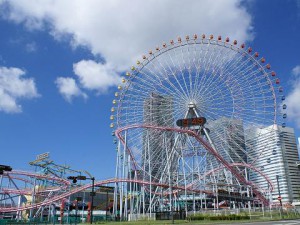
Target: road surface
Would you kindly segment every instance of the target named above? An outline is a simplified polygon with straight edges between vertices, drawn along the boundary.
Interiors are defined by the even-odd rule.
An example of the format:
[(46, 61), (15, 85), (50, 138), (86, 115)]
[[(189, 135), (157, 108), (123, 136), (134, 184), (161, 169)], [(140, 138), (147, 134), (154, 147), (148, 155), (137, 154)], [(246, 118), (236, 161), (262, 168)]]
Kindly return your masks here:
[[(239, 223), (232, 223), (232, 225), (300, 225), (300, 219), (298, 220), (287, 220), (277, 221), (261, 222), (255, 222)], [(217, 224), (220, 225), (228, 225), (228, 223), (226, 224)]]

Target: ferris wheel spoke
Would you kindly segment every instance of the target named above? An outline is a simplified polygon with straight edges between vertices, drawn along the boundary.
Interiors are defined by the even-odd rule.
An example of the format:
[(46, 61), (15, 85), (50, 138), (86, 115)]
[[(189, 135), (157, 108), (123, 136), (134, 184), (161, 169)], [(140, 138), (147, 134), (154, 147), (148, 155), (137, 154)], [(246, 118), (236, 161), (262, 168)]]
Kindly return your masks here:
[[(197, 51), (197, 49), (198, 48), (194, 47), (195, 57), (197, 61), (195, 63), (196, 72), (195, 73), (194, 85), (193, 86), (194, 92), (196, 95), (196, 92), (201, 91), (201, 88), (198, 87), (198, 83), (201, 83), (201, 81), (203, 78), (203, 76), (202, 75), (199, 81), (200, 74), (203, 66), (203, 60), (206, 58), (202, 55), (206, 55), (207, 53), (207, 51), (204, 53), (203, 47), (200, 48), (200, 52), (199, 50)], [(197, 97), (194, 94), (193, 98)], [(200, 54), (197, 54), (197, 52), (198, 52)]]
[[(175, 56), (171, 56), (169, 52), (168, 55), (172, 64), (175, 69), (175, 73), (173, 73), (173, 77), (176, 81), (177, 83), (180, 87), (182, 91), (186, 97), (187, 99), (189, 93), (188, 88), (186, 84), (184, 72), (183, 67), (184, 61), (180, 62), (178, 59), (180, 53), (176, 52), (174, 49), (171, 51), (175, 52), (172, 54)], [(180, 82), (181, 80), (182, 82), (182, 83)], [(183, 82), (183, 86), (182, 84)], [(178, 66), (175, 66), (176, 65)]]
[[(182, 91), (178, 90), (178, 89), (169, 79), (170, 75), (173, 75), (174, 73), (168, 63), (167, 64), (171, 72), (171, 74), (165, 74), (165, 82), (172, 87), (174, 91), (173, 92), (169, 89), (168, 89), (170, 94), (177, 93), (178, 93), (178, 97), (182, 97)], [(156, 71), (159, 71), (159, 68), (156, 66), (151, 62), (151, 63), (153, 67)], [(159, 75), (159, 72), (152, 71), (150, 70), (151, 71), (150, 73), (156, 76), (157, 72)], [(163, 66), (164, 71), (166, 71), (164, 67)], [(160, 60), (158, 60), (159, 62), (160, 64)], [(159, 78), (159, 80), (161, 79), (163, 78)], [(162, 84), (162, 85), (164, 84), (160, 81)], [(164, 86), (164, 88), (168, 88), (166, 87)], [(183, 90), (182, 88), (181, 86), (181, 90)]]
[[(182, 88), (180, 89), (177, 88), (179, 87), (176, 87), (170, 79), (171, 78), (173, 77), (175, 73), (171, 66), (169, 64), (166, 60), (164, 56), (165, 61), (164, 62), (167, 66), (169, 70), (170, 71), (168, 75), (165, 79), (167, 80), (169, 86), (170, 85), (172, 87), (175, 93), (178, 93), (178, 97), (179, 99), (182, 95), (181, 92)], [(161, 63), (161, 60), (158, 60), (159, 65), (166, 71), (168, 70), (164, 67), (163, 63)]]

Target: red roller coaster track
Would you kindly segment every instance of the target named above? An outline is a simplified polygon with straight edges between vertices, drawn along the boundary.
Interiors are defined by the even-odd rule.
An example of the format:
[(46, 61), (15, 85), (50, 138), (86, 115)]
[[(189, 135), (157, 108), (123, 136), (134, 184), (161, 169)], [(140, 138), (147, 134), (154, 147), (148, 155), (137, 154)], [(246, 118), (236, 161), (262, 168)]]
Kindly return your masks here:
[[(195, 132), (191, 130), (182, 129), (170, 127), (163, 127), (148, 125), (132, 125), (117, 130), (116, 135), (125, 146), (125, 142), (121, 133), (126, 130), (138, 128), (145, 128), (182, 133), (188, 134), (193, 137), (209, 152), (224, 165), (223, 166), (207, 172), (208, 174), (226, 167), (241, 183), (251, 186), (253, 191), (258, 199), (260, 199), (267, 206), (269, 202), (261, 193), (256, 185), (251, 182), (246, 180), (234, 167), (240, 166), (249, 168), (255, 171), (265, 178), (270, 186), (270, 190), (273, 190), (273, 185), (269, 178), (252, 165), (243, 163), (234, 163), (230, 164), (220, 156), (220, 154)], [(38, 208), (42, 206), (46, 206), (63, 199), (71, 195), (89, 188), (91, 188), (92, 184), (86, 184), (86, 185), (75, 188), (47, 199), (41, 202), (25, 206), (19, 207), (0, 208), (0, 213), (20, 211), (30, 209)], [(62, 185), (56, 188), (45, 189), (40, 192), (67, 190), (70, 186), (70, 182), (65, 179), (57, 177), (34, 173), (23, 171), (15, 171), (5, 172), (3, 175), (14, 179), (22, 180), (27, 182), (28, 180), (24, 178), (20, 178), (10, 175), (20, 175), (42, 179), (55, 181)], [(137, 183), (143, 185), (150, 185), (150, 182), (141, 180), (112, 178), (110, 179), (95, 182), (95, 186), (99, 186), (107, 184), (127, 182), (130, 183)], [(193, 189), (193, 184), (190, 184), (185, 187), (177, 186), (172, 187), (174, 192), (181, 190), (185, 190), (197, 193), (204, 193), (211, 194), (211, 192), (197, 189)], [(10, 193), (24, 195), (32, 194), (32, 190), (26, 189), (21, 190), (15, 189), (5, 189), (1, 188), (1, 193)], [(151, 182), (151, 185), (160, 187), (169, 188), (169, 185), (160, 183)], [(134, 165), (136, 167), (136, 162), (130, 149), (126, 147)]]
[[(222, 158), (222, 157), (215, 149), (195, 132), (191, 130), (185, 129), (181, 129), (174, 127), (163, 127), (150, 125), (138, 124), (134, 125), (132, 125), (124, 127), (117, 129), (115, 133), (117, 137), (121, 140), (121, 141), (125, 146), (125, 142), (124, 139), (121, 134), (124, 131), (137, 128), (146, 128), (158, 130), (163, 131), (167, 131), (187, 134), (193, 137), (210, 153), (228, 169), (241, 183), (251, 186), (254, 194), (257, 195), (255, 196), (265, 204), (263, 205), (269, 205), (269, 200), (265, 198), (257, 188), (252, 182), (246, 180), (246, 179), (233, 167), (238, 165), (229, 164), (225, 159)], [(130, 149), (126, 146), (126, 148), (133, 162), (134, 167), (137, 167), (136, 162), (132, 153)], [(253, 169), (254, 168), (252, 165), (246, 164), (241, 164), (241, 166), (247, 166)], [(270, 180), (267, 177), (267, 181), (271, 184)], [(254, 169), (258, 172), (260, 170)]]
[[(63, 199), (71, 195), (79, 192), (92, 187), (92, 184), (86, 184), (86, 185), (75, 188), (70, 191), (53, 197), (45, 200), (45, 201), (26, 206), (18, 207), (0, 208), (0, 212), (12, 212), (38, 208), (42, 206), (46, 206)], [(109, 179), (95, 182), (94, 186), (99, 186), (112, 183), (120, 183), (124, 182), (133, 183), (137, 183), (143, 185), (150, 185), (150, 182), (143, 181), (130, 179), (121, 179), (111, 178), (113, 179)], [(202, 192), (203, 193), (211, 194), (211, 192), (207, 191), (189, 188), (187, 188), (179, 186), (173, 186), (174, 191), (175, 190), (185, 190), (185, 189), (192, 192), (198, 193)], [(170, 186), (166, 184), (156, 183), (152, 182), (151, 185), (156, 186), (167, 188)], [(19, 190), (16, 190), (15, 193), (19, 193)], [(27, 174), (34, 175), (33, 173), (29, 173)], [(68, 182), (67, 180), (64, 181)]]

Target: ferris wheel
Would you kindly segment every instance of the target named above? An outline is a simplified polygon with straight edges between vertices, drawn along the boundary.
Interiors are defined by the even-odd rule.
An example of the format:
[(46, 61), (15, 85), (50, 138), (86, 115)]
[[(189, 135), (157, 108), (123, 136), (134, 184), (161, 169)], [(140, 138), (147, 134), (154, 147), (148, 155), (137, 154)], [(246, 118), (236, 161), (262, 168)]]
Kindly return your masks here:
[[(122, 190), (122, 195), (129, 196), (138, 181), (143, 181), (142, 193), (149, 193), (143, 199), (148, 198), (148, 211), (163, 209), (162, 192), (169, 193), (171, 202), (176, 200), (185, 199), (192, 194), (198, 193), (201, 198), (208, 198), (202, 195), (219, 190), (229, 193), (249, 193), (249, 188), (255, 196), (267, 205), (268, 199), (265, 194), (272, 188), (272, 183), (264, 173), (260, 160), (265, 157), (264, 153), (271, 143), (276, 143), (276, 135), (268, 135), (281, 127), (285, 127), (284, 119), (286, 119), (283, 89), (280, 85), (280, 80), (263, 57), (244, 44), (238, 45), (236, 39), (232, 42), (227, 37), (224, 41), (219, 35), (215, 40), (213, 36), (194, 36), (186, 36), (184, 40), (179, 37), (176, 41), (172, 40), (143, 56), (141, 61), (137, 61), (137, 66), (132, 66), (131, 71), (126, 73), (116, 93), (111, 112), (113, 135), (116, 134), (117, 151), (118, 155), (117, 161), (116, 176), (130, 180), (137, 180), (135, 184)], [(251, 177), (263, 181), (264, 185), (259, 182), (252, 182)], [(135, 202), (141, 201), (142, 196), (137, 196)], [(175, 195), (174, 187), (179, 188)], [(165, 183), (165, 187), (156, 185)]]

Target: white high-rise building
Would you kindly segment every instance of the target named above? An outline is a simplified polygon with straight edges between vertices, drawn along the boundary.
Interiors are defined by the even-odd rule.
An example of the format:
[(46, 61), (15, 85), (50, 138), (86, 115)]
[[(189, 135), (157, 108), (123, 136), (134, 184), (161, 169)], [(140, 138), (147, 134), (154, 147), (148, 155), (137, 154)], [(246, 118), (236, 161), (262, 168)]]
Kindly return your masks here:
[[(166, 132), (153, 129), (154, 130), (145, 130), (143, 134), (143, 154), (145, 166), (145, 170), (150, 171), (152, 177), (152, 181), (159, 182), (159, 178), (161, 177), (166, 160), (166, 151), (170, 152), (174, 144), (174, 134), (170, 132)], [(172, 97), (159, 95), (155, 93), (151, 93), (148, 99), (145, 100), (143, 110), (144, 108), (144, 123), (148, 125), (160, 126), (167, 127), (172, 127), (174, 122), (173, 113), (173, 101)], [(151, 165), (151, 168), (148, 166)], [(173, 160), (176, 161), (176, 159)]]
[[(252, 137), (246, 140), (246, 146), (248, 153), (248, 163), (253, 165), (264, 173), (271, 181), (274, 187), (271, 197), (274, 203), (278, 202), (279, 190), (282, 198), (282, 202), (292, 202), (300, 198), (300, 171), (298, 167), (299, 156), (294, 132), (294, 128), (283, 127), (275, 125), (277, 126), (272, 126), (261, 129), (257, 129), (254, 133)], [(268, 190), (269, 186), (265, 179), (256, 172), (250, 171), (249, 174), (249, 179), (258, 185), (263, 189)]]
[(300, 137), (298, 137), (298, 154), (300, 151)]
[[(243, 124), (241, 120), (234, 119), (225, 117), (220, 118), (209, 122), (206, 126), (209, 130), (209, 136), (212, 141), (215, 148), (219, 155), (230, 164), (235, 163), (243, 163), (247, 162), (247, 157), (245, 149), (245, 140), (244, 133)], [(239, 182), (235, 179), (231, 172), (225, 168), (213, 173), (210, 177), (211, 181), (220, 184), (224, 184), (223, 189), (227, 189), (231, 191), (239, 191), (239, 189), (234, 190), (233, 186), (234, 187), (238, 187)], [(220, 161), (212, 155), (210, 153), (207, 157), (206, 165), (207, 171), (209, 171), (219, 167), (222, 165)], [(244, 171), (241, 167), (240, 171)]]
[[(227, 162), (232, 163), (246, 162), (247, 160), (245, 149), (245, 140), (244, 133), (243, 124), (241, 120), (234, 119), (230, 118), (222, 117), (217, 120), (211, 122), (207, 126), (210, 130), (210, 138), (212, 139), (217, 151)], [(214, 167), (218, 167), (215, 164)]]

